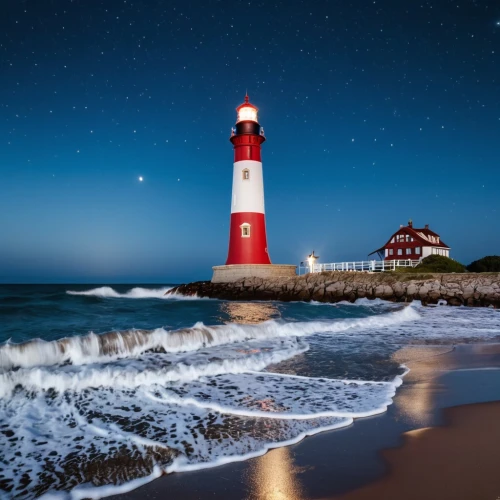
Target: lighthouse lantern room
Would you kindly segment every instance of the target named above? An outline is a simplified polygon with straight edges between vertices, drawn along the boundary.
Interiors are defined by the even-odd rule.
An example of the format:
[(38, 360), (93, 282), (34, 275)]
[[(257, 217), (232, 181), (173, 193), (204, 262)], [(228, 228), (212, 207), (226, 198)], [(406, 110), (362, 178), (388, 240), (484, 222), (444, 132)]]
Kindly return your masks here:
[(229, 244), (228, 254), (225, 266), (215, 266), (212, 282), (224, 282), (234, 281), (243, 277), (249, 277), (256, 276), (263, 277), (295, 275), (295, 266), (283, 265), (272, 265), (268, 252), (265, 217), (263, 173), (261, 155), (261, 148), (266, 139), (263, 130), (258, 120), (258, 108), (251, 103), (247, 94), (243, 103), (236, 108), (237, 114), (236, 123), (232, 130), (230, 140), (233, 145), (234, 155)]

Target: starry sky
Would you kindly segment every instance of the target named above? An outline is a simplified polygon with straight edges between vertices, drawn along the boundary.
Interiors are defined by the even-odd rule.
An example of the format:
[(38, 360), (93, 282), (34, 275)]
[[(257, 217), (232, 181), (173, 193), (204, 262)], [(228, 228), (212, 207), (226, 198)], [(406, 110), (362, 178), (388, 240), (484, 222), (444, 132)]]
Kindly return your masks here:
[(321, 262), (367, 259), (367, 254), (384, 244), (393, 232), (412, 218), (416, 228), (428, 223), (451, 248), (451, 256), (466, 264), (485, 255), (500, 254), (500, 4), (496, 1), (433, 0), (303, 1), (51, 0), (3, 0), (0, 21), (0, 282), (175, 282), (211, 278), (211, 266), (224, 263), (227, 255), (233, 154), (228, 138), (236, 117), (235, 108), (248, 92), (266, 132), (263, 156), (269, 253), (274, 263), (298, 264), (314, 249)]

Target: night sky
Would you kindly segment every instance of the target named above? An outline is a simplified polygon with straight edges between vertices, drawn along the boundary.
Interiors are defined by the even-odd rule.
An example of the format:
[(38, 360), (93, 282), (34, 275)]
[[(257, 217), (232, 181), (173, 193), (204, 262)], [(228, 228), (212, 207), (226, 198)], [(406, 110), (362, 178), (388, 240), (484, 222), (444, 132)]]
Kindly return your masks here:
[(263, 155), (269, 252), (274, 263), (298, 264), (313, 248), (323, 262), (367, 259), (367, 254), (384, 244), (391, 234), (411, 217), (418, 228), (428, 223), (451, 248), (451, 256), (464, 263), (500, 252), (500, 7), (499, 1), (288, 1), (284, 2), (190, 1), (3, 0), (0, 25), (0, 282), (174, 282), (210, 278), (212, 265), (223, 264), (227, 256), (233, 153), (229, 138), (236, 116), (235, 109), (248, 91), (266, 133)]

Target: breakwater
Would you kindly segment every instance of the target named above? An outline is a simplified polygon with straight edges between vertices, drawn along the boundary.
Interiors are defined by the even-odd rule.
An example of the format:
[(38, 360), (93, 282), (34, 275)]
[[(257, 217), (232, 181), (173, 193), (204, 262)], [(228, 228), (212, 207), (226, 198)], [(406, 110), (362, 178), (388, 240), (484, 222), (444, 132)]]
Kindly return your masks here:
[(500, 308), (500, 273), (431, 274), (334, 272), (324, 272), (292, 277), (285, 277), (265, 279), (261, 278), (247, 278), (229, 283), (216, 283), (202, 281), (179, 285), (166, 293), (231, 300), (319, 301), (333, 303), (343, 301), (354, 301), (360, 298), (379, 299), (398, 302), (410, 302), (418, 299), (424, 304), (436, 304), (444, 300), (450, 305), (480, 306), (485, 307), (489, 306)]

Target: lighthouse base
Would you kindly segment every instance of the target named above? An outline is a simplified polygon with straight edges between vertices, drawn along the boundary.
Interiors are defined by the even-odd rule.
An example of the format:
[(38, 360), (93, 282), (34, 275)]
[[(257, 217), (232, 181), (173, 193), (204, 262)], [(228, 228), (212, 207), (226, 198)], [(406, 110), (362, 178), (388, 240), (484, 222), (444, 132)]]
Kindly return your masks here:
[(296, 265), (261, 264), (237, 264), (233, 265), (213, 266), (213, 272), (212, 283), (229, 283), (237, 281), (241, 279), (255, 277), (267, 279), (281, 277), (292, 277), (296, 276)]

